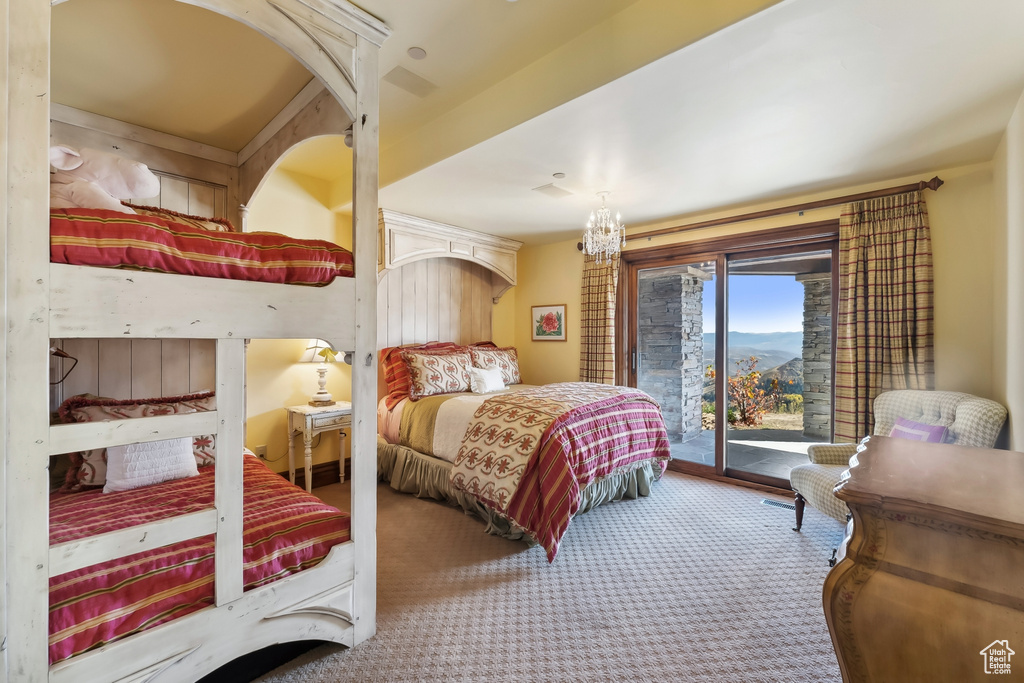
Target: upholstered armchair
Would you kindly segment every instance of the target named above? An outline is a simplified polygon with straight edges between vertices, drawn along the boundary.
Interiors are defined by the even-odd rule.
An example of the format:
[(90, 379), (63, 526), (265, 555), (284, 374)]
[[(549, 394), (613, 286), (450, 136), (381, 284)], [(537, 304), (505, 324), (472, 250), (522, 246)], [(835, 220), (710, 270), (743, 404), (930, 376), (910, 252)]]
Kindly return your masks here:
[[(992, 448), (1006, 419), (1006, 409), (996, 402), (964, 393), (943, 391), (898, 390), (883, 393), (877, 396), (873, 404), (875, 421), (874, 435), (889, 436), (899, 418), (923, 425), (936, 425), (947, 428), (944, 442), (966, 446)], [(849, 461), (856, 451), (857, 444), (810, 445), (807, 453), (812, 462), (792, 468), (790, 478), (795, 494), (796, 516), (795, 532), (801, 529), (805, 502), (843, 523), (847, 520), (848, 510), (847, 505), (833, 494), (833, 490), (849, 467)]]

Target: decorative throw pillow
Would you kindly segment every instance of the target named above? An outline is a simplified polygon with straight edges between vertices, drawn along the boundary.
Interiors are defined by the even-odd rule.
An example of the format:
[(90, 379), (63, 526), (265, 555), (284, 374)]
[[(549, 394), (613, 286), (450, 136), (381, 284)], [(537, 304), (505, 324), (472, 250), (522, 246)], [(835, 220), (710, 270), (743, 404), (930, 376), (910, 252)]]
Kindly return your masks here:
[[(59, 412), (62, 422), (87, 422), (190, 413), (216, 410), (216, 399), (213, 391), (181, 396), (129, 400), (105, 399), (89, 395), (82, 395), (69, 398), (60, 407)], [(59, 491), (66, 493), (104, 485), (106, 480), (107, 458), (106, 448), (100, 448), (71, 454), (71, 465), (68, 469), (64, 484)], [(198, 467), (213, 464), (216, 456), (215, 435), (202, 435), (191, 438), (193, 455)]]
[(890, 437), (933, 443), (944, 443), (948, 431), (947, 427), (940, 425), (931, 425), (917, 422), (902, 418), (897, 418), (894, 425), (889, 434)]
[(470, 368), (470, 383), (471, 391), (476, 394), (481, 394), (499, 391), (505, 388), (500, 368), (491, 368), (487, 369), (477, 368)]
[(470, 380), (469, 371), (472, 366), (471, 356), (465, 353), (431, 354), (405, 351), (401, 354), (407, 365), (411, 380), (410, 398), (414, 401), (427, 396), (469, 391)]
[(521, 383), (521, 379), (516, 350), (514, 347), (498, 348), (490, 348), (470, 347), (473, 366), (479, 368), (497, 368), (501, 371), (504, 384), (509, 385)]
[(126, 206), (130, 207), (138, 214), (161, 218), (173, 223), (179, 223), (209, 231), (224, 232), (237, 232), (231, 222), (225, 218), (209, 218), (185, 214), (158, 207), (139, 206), (126, 202), (121, 202)]
[(149, 485), (198, 475), (196, 460), (192, 452), (192, 439), (187, 437), (159, 441), (107, 447), (107, 460), (106, 481), (102, 493), (125, 491)]
[(400, 347), (387, 347), (380, 350), (380, 362), (388, 392), (385, 398), (385, 404), (388, 409), (392, 409), (402, 400), (410, 396), (411, 388), (411, 379), (407, 365), (402, 356), (402, 352), (412, 352), (432, 354), (444, 354), (456, 351), (464, 351), (465, 348), (451, 342), (430, 342), (430, 343)]

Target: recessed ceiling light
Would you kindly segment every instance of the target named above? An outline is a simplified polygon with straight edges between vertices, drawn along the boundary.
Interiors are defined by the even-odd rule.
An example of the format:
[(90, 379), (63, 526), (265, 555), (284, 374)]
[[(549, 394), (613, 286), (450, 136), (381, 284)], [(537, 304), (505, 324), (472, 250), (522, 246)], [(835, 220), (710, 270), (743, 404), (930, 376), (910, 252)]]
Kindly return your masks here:
[(566, 174), (562, 172), (557, 172), (553, 174), (553, 177), (557, 179), (562, 179), (566, 177)]
[(410, 47), (407, 51), (408, 56), (416, 60), (423, 60), (427, 55), (425, 48), (413, 46), (415, 47)]

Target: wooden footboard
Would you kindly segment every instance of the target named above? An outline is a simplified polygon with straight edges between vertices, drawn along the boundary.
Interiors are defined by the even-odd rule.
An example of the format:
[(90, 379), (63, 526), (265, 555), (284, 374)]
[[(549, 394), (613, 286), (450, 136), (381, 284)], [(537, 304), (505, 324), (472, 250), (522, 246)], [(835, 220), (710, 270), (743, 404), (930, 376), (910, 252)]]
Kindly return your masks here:
[(268, 585), (245, 592), (241, 598), (219, 607), (211, 607), (51, 666), (48, 679), (53, 683), (162, 682), (194, 681), (240, 656), (279, 643), (302, 640), (323, 640), (351, 647), (355, 644), (353, 601), (355, 589), (355, 546), (352, 541), (336, 546), (319, 565)]

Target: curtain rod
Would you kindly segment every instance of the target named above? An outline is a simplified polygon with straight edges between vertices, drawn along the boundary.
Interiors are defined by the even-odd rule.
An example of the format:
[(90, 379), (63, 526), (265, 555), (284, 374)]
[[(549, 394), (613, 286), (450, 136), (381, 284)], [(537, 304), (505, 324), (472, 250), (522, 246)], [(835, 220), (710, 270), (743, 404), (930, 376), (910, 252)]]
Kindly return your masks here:
[[(626, 236), (626, 242), (630, 241), (730, 224), (803, 211), (834, 206), (850, 202), (889, 196), (914, 191), (922, 191), (926, 189), (936, 190), (945, 183), (936, 175), (931, 180), (848, 195), (748, 213), (644, 232)], [(582, 243), (578, 243), (577, 248), (582, 251)]]

